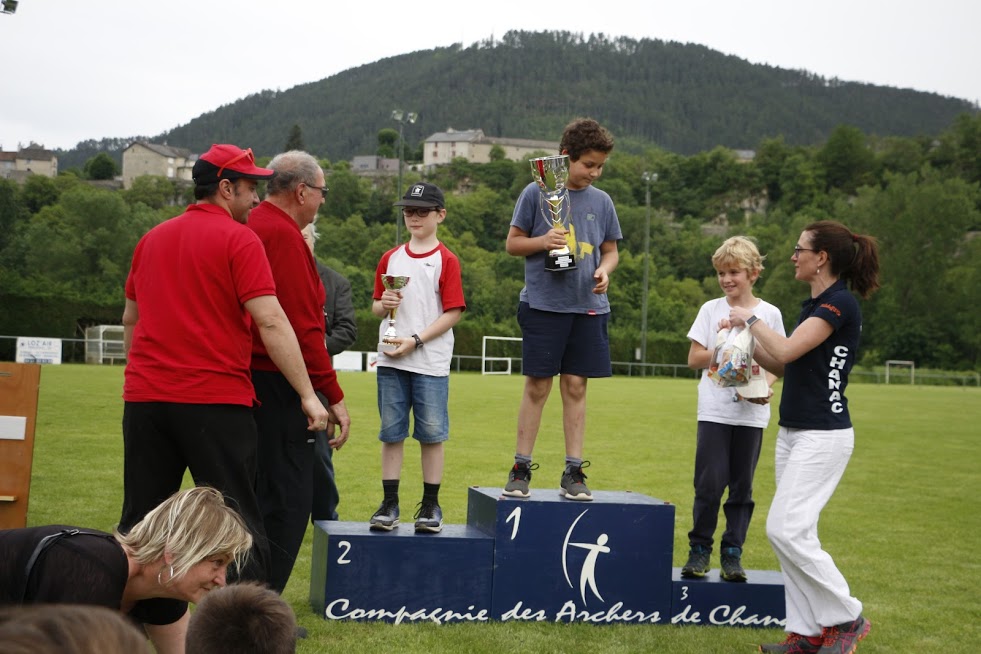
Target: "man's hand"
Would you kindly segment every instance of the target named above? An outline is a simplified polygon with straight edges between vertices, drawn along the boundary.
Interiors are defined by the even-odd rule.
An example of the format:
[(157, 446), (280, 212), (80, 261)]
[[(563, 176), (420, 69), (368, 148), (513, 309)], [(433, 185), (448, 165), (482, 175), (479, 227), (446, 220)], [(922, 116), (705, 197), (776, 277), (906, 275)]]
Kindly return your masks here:
[(331, 448), (338, 450), (345, 444), (349, 436), (350, 426), (351, 421), (343, 400), (330, 406), (330, 423), (340, 426), (340, 434), (336, 435), (336, 430), (332, 429), (328, 432), (328, 443)]

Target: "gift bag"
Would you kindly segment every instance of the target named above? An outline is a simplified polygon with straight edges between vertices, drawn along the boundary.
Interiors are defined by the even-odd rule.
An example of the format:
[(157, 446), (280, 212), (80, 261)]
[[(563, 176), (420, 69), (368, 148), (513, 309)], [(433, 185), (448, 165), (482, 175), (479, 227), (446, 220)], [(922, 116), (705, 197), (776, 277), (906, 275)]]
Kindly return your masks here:
[(750, 381), (753, 352), (755, 345), (755, 340), (749, 329), (734, 328), (720, 330), (708, 373), (710, 378), (718, 385), (722, 387), (735, 387), (746, 386)]
[(769, 397), (770, 390), (766, 378), (764, 370), (755, 360), (751, 360), (750, 373), (749, 381), (747, 385), (736, 388), (736, 392), (742, 399), (752, 399), (765, 398)]

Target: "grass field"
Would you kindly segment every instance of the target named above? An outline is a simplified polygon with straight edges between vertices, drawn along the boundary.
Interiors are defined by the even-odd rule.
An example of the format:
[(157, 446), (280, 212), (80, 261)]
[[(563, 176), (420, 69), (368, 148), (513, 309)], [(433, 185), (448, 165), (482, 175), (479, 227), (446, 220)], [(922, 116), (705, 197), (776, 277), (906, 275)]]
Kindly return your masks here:
[[(981, 567), (973, 549), (981, 542), (981, 442), (981, 390), (975, 388), (855, 385), (848, 390), (857, 437), (851, 464), (820, 524), (821, 537), (875, 626), (860, 648), (861, 653), (972, 652), (978, 649)], [(695, 654), (755, 651), (755, 643), (783, 639), (781, 630), (659, 625), (596, 626), (559, 624), (495, 623), (434, 626), (322, 621), (308, 607), (311, 529), (285, 595), (311, 636), (300, 643), (299, 652), (567, 652), (661, 652)], [(33, 525), (59, 522), (110, 530), (118, 519), (122, 496), (121, 367), (66, 365), (43, 368), (28, 522)], [(677, 504), (674, 565), (684, 563), (691, 517), (696, 388), (693, 379), (632, 378), (591, 381), (586, 444), (591, 490), (632, 490)], [(450, 412), (452, 424), (441, 499), (447, 523), (465, 523), (467, 486), (503, 486), (512, 459), (521, 377), (461, 374), (451, 376)], [(334, 457), (341, 494), (341, 520), (368, 520), (381, 498), (374, 376), (368, 373), (339, 373), (353, 422), (351, 441)], [(765, 515), (773, 492), (774, 419), (767, 431), (756, 479), (756, 511), (743, 560), (748, 569), (779, 569), (764, 534)], [(560, 405), (556, 391), (546, 410), (535, 456), (541, 466), (531, 487), (555, 488), (563, 459)], [(417, 445), (408, 444), (402, 484), (403, 512), (411, 511), (422, 491)]]

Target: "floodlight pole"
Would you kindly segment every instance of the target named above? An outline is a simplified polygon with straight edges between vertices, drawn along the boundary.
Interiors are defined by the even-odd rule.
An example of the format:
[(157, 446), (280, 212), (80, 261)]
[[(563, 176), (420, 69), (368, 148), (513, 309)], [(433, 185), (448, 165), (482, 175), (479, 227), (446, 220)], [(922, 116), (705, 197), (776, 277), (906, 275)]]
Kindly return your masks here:
[(651, 173), (644, 171), (642, 177), (646, 184), (645, 202), (646, 206), (646, 214), (644, 238), (644, 254), (643, 277), (641, 332), (640, 354), (642, 375), (646, 377), (646, 371), (647, 335), (648, 302), (650, 246), (651, 198), (651, 183), (656, 182), (658, 177), (657, 173)]
[[(396, 109), (392, 111), (392, 119), (399, 123), (398, 166), (398, 199), (402, 198), (403, 165), (404, 153), (403, 128), (406, 122), (413, 124), (418, 117), (416, 113), (412, 112), (406, 112), (400, 109)], [(401, 238), (400, 234), (401, 230), (402, 215), (400, 210), (396, 219), (396, 238), (395, 243), (396, 247), (401, 244)]]

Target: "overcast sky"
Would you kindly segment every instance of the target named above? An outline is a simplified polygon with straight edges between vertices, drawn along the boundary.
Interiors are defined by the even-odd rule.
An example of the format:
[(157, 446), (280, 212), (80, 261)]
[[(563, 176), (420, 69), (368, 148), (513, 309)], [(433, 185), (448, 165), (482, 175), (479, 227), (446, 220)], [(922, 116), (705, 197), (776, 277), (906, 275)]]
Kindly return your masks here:
[(559, 30), (695, 43), (757, 63), (809, 71), (827, 77), (931, 92), (981, 102), (981, 3), (976, 0), (671, 0), (570, 0), (536, 3), (501, 0), (484, 3), (436, 0), (418, 3), (375, 0), (348, 2), (309, 0), (21, 0), (14, 15), (0, 15), (0, 148), (9, 151), (33, 141), (50, 148), (72, 148), (79, 140), (159, 134), (214, 109), (265, 89), (284, 90), (392, 56), (459, 43), (467, 46), (514, 29), (530, 31)]

